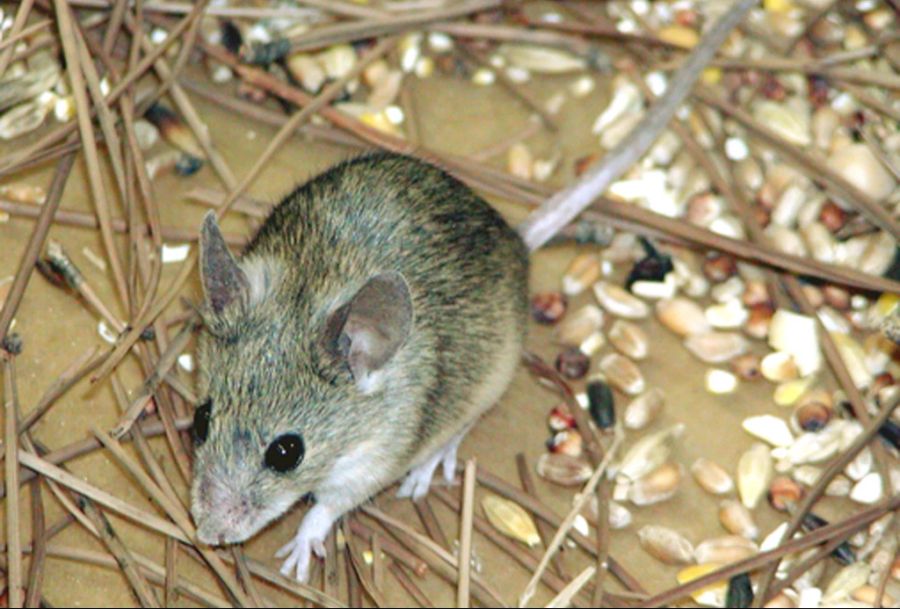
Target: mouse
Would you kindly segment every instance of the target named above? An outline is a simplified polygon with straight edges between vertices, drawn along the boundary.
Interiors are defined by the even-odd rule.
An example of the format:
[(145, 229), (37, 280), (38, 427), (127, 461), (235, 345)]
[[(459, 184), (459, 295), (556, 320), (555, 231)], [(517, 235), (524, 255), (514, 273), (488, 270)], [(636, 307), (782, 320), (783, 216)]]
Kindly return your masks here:
[(313, 555), (324, 557), (326, 537), (337, 519), (400, 479), (398, 496), (415, 500), (426, 495), (438, 468), (446, 483), (454, 481), (458, 446), (475, 422), (503, 396), (520, 363), (528, 317), (528, 252), (520, 236), (491, 205), (440, 167), (408, 156), (378, 151), (342, 162), (295, 189), (272, 211), (239, 257), (228, 249), (213, 211), (206, 215), (201, 228), (199, 266), (203, 297), (200, 313), (204, 325), (198, 337), (198, 399), (192, 431), (195, 445), (191, 507), (200, 541), (214, 546), (244, 542), (287, 512), (304, 497), (313, 497), (294, 537), (278, 551), (283, 573), (307, 582)]

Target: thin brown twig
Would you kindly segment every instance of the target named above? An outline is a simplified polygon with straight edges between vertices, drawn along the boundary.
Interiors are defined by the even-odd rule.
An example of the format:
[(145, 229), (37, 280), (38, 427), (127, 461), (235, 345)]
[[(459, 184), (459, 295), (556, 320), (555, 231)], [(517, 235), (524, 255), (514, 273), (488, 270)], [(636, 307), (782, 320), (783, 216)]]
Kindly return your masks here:
[[(22, 0), (19, 6), (9, 32), (9, 36), (14, 38), (22, 32), (26, 25), (35, 0)], [(10, 64), (13, 55), (14, 47), (10, 47), (3, 50), (0, 54), (0, 78), (2, 78)]]
[(108, 520), (96, 506), (88, 498), (78, 497), (78, 505), (82, 512), (92, 521), (99, 536), (108, 550), (114, 557), (118, 566), (125, 576), (135, 596), (142, 607), (157, 607), (161, 606), (152, 590), (138, 568), (135, 560)]
[(52, 218), (59, 206), (65, 185), (74, 163), (74, 154), (70, 153), (58, 165), (49, 189), (37, 223), (34, 228), (22, 257), (10, 290), (0, 311), (0, 344), (7, 336), (11, 321), (15, 315), (31, 276), (49, 230)]
[(421, 521), (426, 532), (431, 539), (446, 549), (450, 549), (450, 545), (444, 532), (435, 514), (427, 497), (424, 497), (412, 503)]
[(19, 497), (18, 487), (19, 479), (19, 448), (17, 424), (17, 412), (18, 408), (15, 383), (14, 358), (13, 354), (7, 354), (2, 357), (4, 366), (3, 394), (5, 426), (5, 479), (17, 490), (9, 494), (6, 504), (7, 570), (7, 591), (9, 607), (22, 607), (24, 599)]
[(24, 607), (39, 607), (41, 600), (43, 584), (45, 573), (46, 545), (49, 538), (45, 520), (45, 511), (43, 494), (41, 490), (41, 480), (37, 477), (31, 484), (32, 540), (32, 555), (29, 570), (27, 590), (24, 603)]
[(474, 499), (476, 462), (473, 458), (466, 461), (464, 473), (462, 490), (463, 494), (460, 527), (460, 534), (458, 568), (457, 608), (467, 608), (470, 604), (470, 585)]
[[(520, 483), (524, 492), (537, 499), (538, 495), (525, 455), (522, 453), (517, 453), (515, 459)], [(537, 528), (543, 544), (546, 547), (552, 537), (554, 532), (550, 526), (544, 521), (539, 519), (537, 522)], [(557, 553), (551, 561), (556, 572), (560, 577), (566, 579), (568, 575), (562, 561), (562, 553)]]

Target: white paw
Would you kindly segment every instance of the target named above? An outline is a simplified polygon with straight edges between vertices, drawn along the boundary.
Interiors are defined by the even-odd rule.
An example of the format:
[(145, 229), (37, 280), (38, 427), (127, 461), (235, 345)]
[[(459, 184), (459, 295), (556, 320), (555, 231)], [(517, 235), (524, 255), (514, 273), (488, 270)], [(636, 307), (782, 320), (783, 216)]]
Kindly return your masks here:
[(317, 503), (305, 516), (295, 536), (291, 541), (276, 552), (276, 558), (286, 558), (280, 570), (284, 576), (289, 577), (294, 574), (298, 582), (304, 583), (308, 582), (312, 554), (324, 559), (326, 553), (324, 541), (334, 521), (334, 517), (329, 509)]
[(417, 501), (428, 494), (435, 466), (427, 467), (420, 466), (411, 470), (403, 482), (397, 494), (397, 498), (410, 498)]
[(312, 552), (310, 542), (301, 538), (299, 532), (289, 543), (285, 545), (276, 552), (276, 558), (286, 558), (280, 570), (281, 574), (287, 577), (294, 576), (299, 583), (307, 583), (309, 579)]

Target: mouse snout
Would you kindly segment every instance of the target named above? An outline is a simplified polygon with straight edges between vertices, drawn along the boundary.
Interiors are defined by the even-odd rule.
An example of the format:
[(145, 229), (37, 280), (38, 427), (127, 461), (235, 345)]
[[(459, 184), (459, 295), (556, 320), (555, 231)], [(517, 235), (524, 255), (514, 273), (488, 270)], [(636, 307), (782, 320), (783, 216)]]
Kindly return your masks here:
[(211, 545), (220, 545), (242, 541), (248, 536), (248, 530), (255, 513), (252, 502), (245, 493), (205, 477), (195, 488), (191, 511), (197, 526), (197, 535), (201, 542)]

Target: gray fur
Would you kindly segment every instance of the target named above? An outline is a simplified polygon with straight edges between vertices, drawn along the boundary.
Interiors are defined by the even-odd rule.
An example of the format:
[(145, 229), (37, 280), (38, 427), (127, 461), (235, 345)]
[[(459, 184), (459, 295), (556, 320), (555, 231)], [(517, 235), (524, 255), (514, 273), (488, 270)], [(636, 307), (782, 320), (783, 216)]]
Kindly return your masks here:
[[(521, 239), (487, 203), (442, 170), (406, 156), (377, 153), (342, 163), (292, 192), (272, 213), (238, 262), (249, 285), (220, 310), (205, 306), (205, 329), (199, 342), (200, 392), (212, 400), (209, 438), (196, 449), (193, 512), (203, 537), (231, 543), (249, 537), (307, 493), (340, 495), (343, 509), (351, 508), (402, 475), (425, 456), (424, 452), (466, 428), (485, 408), (471, 405), (473, 390), (482, 385), (507, 336), (513, 333), (519, 350), (527, 322), (527, 253)], [(410, 324), (385, 361), (377, 360), (378, 384), (368, 393), (355, 381), (346, 353), (336, 346), (328, 321), (375, 277), (388, 275), (405, 279), (412, 305)], [(277, 474), (263, 467), (264, 451), (275, 437), (288, 431), (302, 434), (307, 449), (302, 464), (289, 474)], [(338, 490), (327, 486), (336, 460), (362, 446), (372, 469)], [(400, 335), (402, 322), (386, 334)], [(223, 276), (242, 277), (231, 268)]]

